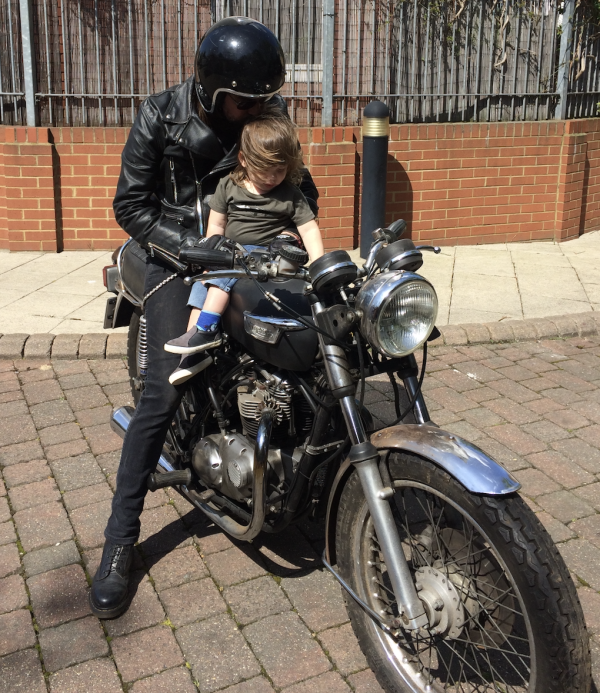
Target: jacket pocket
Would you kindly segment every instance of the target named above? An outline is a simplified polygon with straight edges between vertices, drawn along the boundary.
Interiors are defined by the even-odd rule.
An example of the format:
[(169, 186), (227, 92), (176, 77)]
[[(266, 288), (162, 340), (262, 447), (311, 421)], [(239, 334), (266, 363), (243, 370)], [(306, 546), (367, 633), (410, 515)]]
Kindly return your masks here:
[(161, 202), (161, 213), (168, 219), (175, 221), (179, 224), (188, 227), (193, 227), (195, 220), (195, 216), (194, 211), (191, 207), (187, 207), (173, 204), (163, 199)]

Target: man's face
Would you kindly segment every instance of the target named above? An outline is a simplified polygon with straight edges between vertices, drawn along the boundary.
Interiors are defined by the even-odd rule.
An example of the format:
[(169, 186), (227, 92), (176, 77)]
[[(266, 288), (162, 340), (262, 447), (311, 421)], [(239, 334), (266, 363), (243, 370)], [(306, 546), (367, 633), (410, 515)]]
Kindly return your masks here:
[(262, 103), (256, 103), (252, 108), (242, 110), (238, 108), (236, 100), (241, 97), (234, 97), (230, 94), (226, 94), (223, 102), (222, 111), (225, 118), (228, 122), (235, 123), (239, 123), (243, 122), (251, 117), (259, 115), (262, 110)]

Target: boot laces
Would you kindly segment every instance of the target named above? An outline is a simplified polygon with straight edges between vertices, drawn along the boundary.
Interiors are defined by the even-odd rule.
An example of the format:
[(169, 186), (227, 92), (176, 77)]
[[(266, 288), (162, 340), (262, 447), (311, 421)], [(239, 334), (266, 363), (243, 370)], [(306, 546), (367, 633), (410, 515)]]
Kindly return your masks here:
[(118, 571), (121, 562), (124, 556), (123, 555), (127, 547), (120, 545), (112, 545), (108, 558), (108, 572)]

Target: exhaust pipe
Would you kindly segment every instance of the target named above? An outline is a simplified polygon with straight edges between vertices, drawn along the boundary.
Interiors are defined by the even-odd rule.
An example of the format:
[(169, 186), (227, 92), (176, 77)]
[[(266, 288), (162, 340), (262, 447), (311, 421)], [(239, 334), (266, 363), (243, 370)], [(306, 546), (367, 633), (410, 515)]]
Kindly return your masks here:
[[(124, 438), (130, 424), (134, 411), (133, 407), (124, 406), (114, 410), (111, 416), (110, 425), (111, 429), (122, 438)], [(164, 454), (161, 454), (158, 464), (164, 472), (172, 472), (177, 471), (167, 459)]]

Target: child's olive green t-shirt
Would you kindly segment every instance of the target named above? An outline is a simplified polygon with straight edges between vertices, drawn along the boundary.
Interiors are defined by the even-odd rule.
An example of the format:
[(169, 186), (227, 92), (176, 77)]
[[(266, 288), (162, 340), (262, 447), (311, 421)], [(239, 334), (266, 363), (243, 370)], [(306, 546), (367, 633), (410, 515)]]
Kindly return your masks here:
[(302, 192), (294, 185), (285, 181), (265, 195), (258, 195), (235, 183), (229, 175), (220, 180), (214, 195), (209, 199), (209, 205), (212, 210), (227, 215), (227, 222), (225, 236), (243, 245), (267, 245), (279, 234), (286, 230), (303, 225), (315, 218)]

